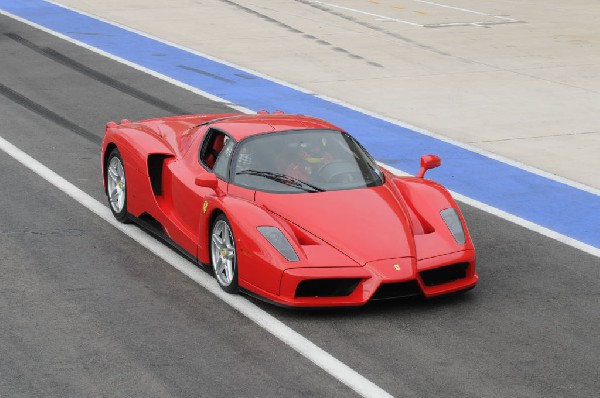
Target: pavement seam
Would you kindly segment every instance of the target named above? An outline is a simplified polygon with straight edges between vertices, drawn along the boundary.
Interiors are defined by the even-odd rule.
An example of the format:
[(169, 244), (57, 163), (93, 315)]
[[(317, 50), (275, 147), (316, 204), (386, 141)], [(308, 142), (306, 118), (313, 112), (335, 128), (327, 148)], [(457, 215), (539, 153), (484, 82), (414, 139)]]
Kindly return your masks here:
[(493, 140), (469, 141), (467, 143), (489, 143), (510, 141), (523, 140), (529, 140), (542, 139), (556, 137), (563, 137), (585, 135), (598, 134), (600, 131), (587, 131), (585, 132), (579, 132), (569, 133), (555, 134), (545, 135), (526, 137), (521, 137), (505, 138)]

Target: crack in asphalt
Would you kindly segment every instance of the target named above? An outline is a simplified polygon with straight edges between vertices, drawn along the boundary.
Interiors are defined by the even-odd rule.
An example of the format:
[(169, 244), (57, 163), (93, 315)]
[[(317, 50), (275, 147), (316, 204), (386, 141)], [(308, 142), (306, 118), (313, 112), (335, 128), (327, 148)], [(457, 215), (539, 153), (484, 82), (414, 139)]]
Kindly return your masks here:
[(68, 229), (64, 230), (20, 230), (4, 231), (0, 231), (0, 235), (6, 236), (15, 235), (26, 235), (49, 236), (55, 236), (59, 237), (72, 236), (79, 236), (83, 235), (83, 231), (76, 229)]
[(557, 137), (565, 137), (572, 136), (585, 135), (598, 134), (600, 131), (586, 131), (584, 132), (577, 132), (557, 134), (542, 135), (525, 137), (520, 137), (504, 138), (492, 140), (468, 141), (468, 143), (485, 143), (500, 142), (520, 140), (526, 140), (541, 139)]

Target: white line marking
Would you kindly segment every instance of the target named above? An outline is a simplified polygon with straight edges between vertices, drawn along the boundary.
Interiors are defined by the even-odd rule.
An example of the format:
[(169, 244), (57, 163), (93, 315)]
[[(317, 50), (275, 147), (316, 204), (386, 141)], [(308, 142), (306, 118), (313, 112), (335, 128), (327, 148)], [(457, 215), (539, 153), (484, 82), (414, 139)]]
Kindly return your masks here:
[(460, 11), (485, 16), (487, 16), (508, 21), (509, 22), (521, 22), (515, 19), (486, 13), (478, 11), (442, 4), (424, 0), (410, 0), (412, 1), (436, 6)]
[(342, 6), (324, 2), (315, 0), (309, 2), (312, 3), (316, 3), (324, 5), (333, 8), (345, 9), (344, 10), (362, 14), (371, 16), (375, 17), (380, 21), (389, 21), (398, 22), (410, 25), (420, 27), (424, 25), (416, 23), (398, 19), (382, 15), (372, 13), (352, 8)]
[(398, 22), (419, 27), (433, 27), (456, 26), (464, 26), (471, 25), (475, 26), (486, 25), (490, 25), (502, 23), (511, 23), (522, 22), (515, 19), (486, 13), (468, 9), (456, 7), (438, 3), (422, 0), (410, 0), (412, 1), (454, 10), (495, 18), (503, 20), (502, 22), (482, 22), (460, 23), (436, 24), (425, 25), (386, 16), (352, 8), (338, 5), (317, 0), (313, 0), (309, 3), (315, 3), (334, 8), (342, 9), (348, 11), (376, 17), (376, 21), (389, 22)]
[(335, 378), (362, 396), (375, 398), (392, 396), (369, 380), (285, 324), (239, 295), (232, 295), (224, 292), (210, 276), (186, 259), (164, 245), (157, 244), (156, 240), (135, 226), (122, 224), (115, 220), (108, 207), (104, 205), (41, 163), (0, 136), (0, 149), (10, 156), (79, 203), (172, 266), (235, 309)]
[[(565, 244), (597, 257), (600, 257), (600, 249), (549, 229), (499, 209), (453, 191), (449, 190), (453, 197), (459, 201), (516, 224), (530, 230)], [(400, 176), (409, 176), (409, 174), (400, 170), (380, 162), (378, 163), (393, 173)]]
[(513, 22), (499, 21), (481, 21), (477, 22), (461, 22), (449, 23), (427, 24), (423, 25), (423, 27), (430, 28), (444, 27), (463, 26), (468, 26), (487, 27), (491, 25), (498, 25), (511, 23)]
[[(358, 107), (340, 100), (318, 94), (306, 89), (253, 70), (233, 64), (148, 34), (94, 15), (61, 5), (52, 1), (48, 2), (72, 11), (104, 22), (191, 53), (223, 64), (305, 93), (345, 107), (352, 110), (377, 118), (470, 151), (557, 182), (600, 196), (600, 190), (544, 171), (464, 143), (459, 142), (429, 131)], [(243, 113), (254, 113), (254, 111), (238, 105), (234, 105), (224, 99), (211, 94), (134, 63), (128, 61), (32, 22), (0, 9), (0, 14), (5, 15), (74, 44), (111, 59), (195, 93), (218, 103), (224, 104)], [(458, 193), (454, 193), (456, 198), (466, 203), (489, 213), (508, 220), (526, 228), (598, 257), (599, 249), (508, 213)], [(406, 173), (384, 164), (385, 167), (403, 174)]]

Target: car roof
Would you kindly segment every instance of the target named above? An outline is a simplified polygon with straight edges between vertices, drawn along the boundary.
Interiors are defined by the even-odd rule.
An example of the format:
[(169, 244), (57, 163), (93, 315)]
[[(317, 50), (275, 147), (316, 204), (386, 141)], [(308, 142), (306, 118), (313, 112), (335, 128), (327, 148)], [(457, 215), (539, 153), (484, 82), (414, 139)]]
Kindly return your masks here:
[(273, 114), (260, 114), (256, 115), (238, 115), (226, 117), (207, 122), (210, 126), (221, 130), (231, 135), (237, 142), (249, 136), (272, 132), (293, 130), (306, 129), (324, 129), (343, 130), (338, 127), (321, 119), (313, 117), (301, 115)]

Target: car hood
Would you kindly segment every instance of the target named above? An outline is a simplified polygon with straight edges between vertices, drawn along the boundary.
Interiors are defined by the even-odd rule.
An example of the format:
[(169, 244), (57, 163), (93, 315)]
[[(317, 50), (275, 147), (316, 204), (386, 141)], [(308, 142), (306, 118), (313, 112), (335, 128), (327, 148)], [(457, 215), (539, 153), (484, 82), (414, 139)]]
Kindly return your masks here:
[(362, 265), (375, 260), (414, 256), (414, 242), (406, 214), (399, 202), (400, 198), (388, 187), (384, 185), (377, 187), (313, 193), (289, 194), (277, 194), (262, 192), (256, 192), (255, 200), (273, 212), (316, 236)]

